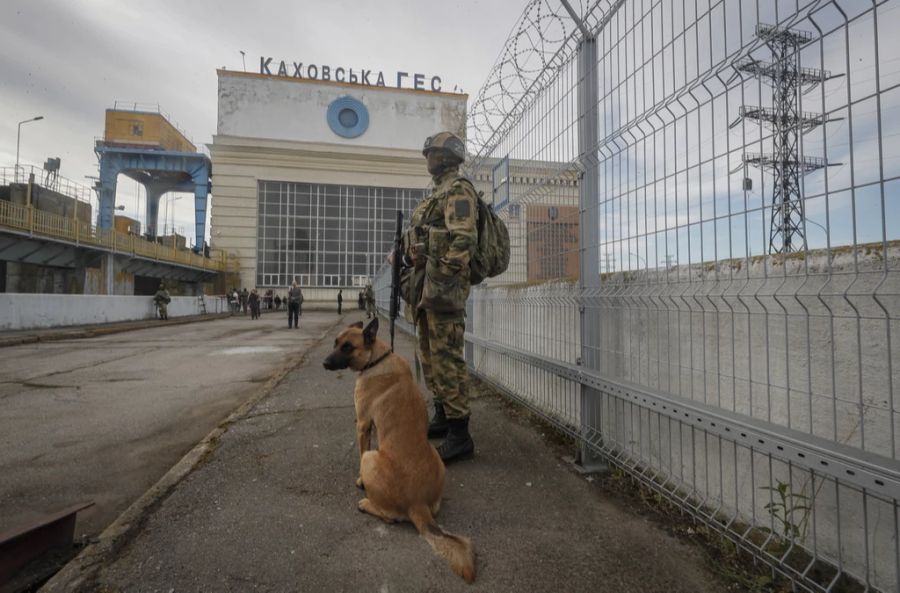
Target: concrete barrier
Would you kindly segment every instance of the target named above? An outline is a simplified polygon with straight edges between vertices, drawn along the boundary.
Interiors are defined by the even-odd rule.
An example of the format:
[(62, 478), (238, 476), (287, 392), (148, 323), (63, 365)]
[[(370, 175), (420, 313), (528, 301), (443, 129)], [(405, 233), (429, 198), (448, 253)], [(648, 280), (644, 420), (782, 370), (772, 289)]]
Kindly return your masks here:
[[(154, 303), (151, 296), (128, 296), (3, 293), (0, 297), (0, 331), (8, 331), (86, 325), (153, 319), (156, 315)], [(168, 314), (170, 318), (202, 314), (200, 297), (176, 297), (169, 303)], [(206, 313), (218, 313), (227, 312), (227, 304), (223, 297), (205, 296)]]
[[(581, 356), (594, 357), (594, 371), (603, 377), (745, 417), (793, 440), (828, 449), (840, 447), (852, 458), (890, 468), (900, 457), (900, 426), (894, 401), (900, 366), (896, 361), (897, 320), (900, 315), (900, 246), (891, 243), (886, 251), (876, 245), (809, 253), (807, 258), (772, 256), (606, 274), (601, 288), (581, 291), (574, 281), (478, 288), (472, 292), (466, 330), (497, 349), (470, 343), (467, 361), (476, 374), (507, 390), (549, 418), (577, 431), (583, 425), (602, 436), (602, 445), (669, 488), (688, 494), (729, 525), (750, 525), (793, 541), (843, 569), (889, 590), (896, 566), (896, 501), (822, 474), (795, 457), (770, 455), (738, 439), (722, 438), (628, 400), (611, 391), (597, 395), (597, 415), (582, 420), (578, 383), (560, 376), (548, 367), (510, 357), (501, 348), (510, 348), (553, 363), (582, 364)], [(579, 308), (596, 313), (598, 341), (583, 350)]]

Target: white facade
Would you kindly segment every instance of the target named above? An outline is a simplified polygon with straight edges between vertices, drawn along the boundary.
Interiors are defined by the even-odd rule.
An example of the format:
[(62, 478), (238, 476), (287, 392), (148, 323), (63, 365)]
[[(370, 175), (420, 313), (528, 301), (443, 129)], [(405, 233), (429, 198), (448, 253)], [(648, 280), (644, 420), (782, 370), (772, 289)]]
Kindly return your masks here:
[[(1, 293), (0, 298), (0, 331), (6, 331), (88, 325), (153, 319), (158, 315), (151, 296), (99, 295), (12, 293)], [(184, 316), (198, 315), (202, 313), (200, 297), (174, 296), (167, 308), (168, 316), (174, 318)], [(224, 313), (228, 311), (227, 301), (222, 298), (204, 297), (207, 313)]]
[[(464, 131), (466, 95), (369, 86), (225, 71), (219, 71), (219, 93), (217, 135), (332, 144), (410, 150), (419, 153), (425, 138), (439, 131), (448, 130), (463, 136)], [(362, 102), (370, 113), (370, 124), (364, 134), (356, 138), (344, 138), (334, 133), (328, 126), (326, 115), (329, 105), (337, 99), (348, 95)]]
[[(339, 286), (352, 286), (345, 275), (326, 274), (328, 284), (321, 281), (328, 245), (341, 245), (341, 262), (361, 255), (349, 241), (360, 232), (347, 226), (345, 213), (351, 212), (357, 221), (370, 220), (365, 244), (373, 251), (380, 251), (384, 235), (394, 229), (392, 205), (408, 207), (410, 190), (424, 190), (430, 181), (420, 149), (426, 137), (444, 129), (464, 136), (467, 95), (330, 82), (219, 70), (218, 128), (210, 148), (213, 172), (211, 210), (211, 248), (237, 254), (241, 264), (241, 286), (267, 286), (261, 280), (275, 277), (257, 268), (263, 251), (276, 249), (282, 259), (271, 264), (283, 280), (285, 266), (290, 277), (302, 262), (311, 261), (304, 294), (309, 300), (332, 299)], [(342, 99), (364, 105), (369, 125), (356, 137), (341, 136), (329, 123), (329, 108)], [(279, 212), (276, 218), (266, 218), (266, 202), (260, 202), (260, 192), (274, 185), (292, 202), (288, 210)], [(294, 210), (294, 194), (302, 191), (319, 195), (302, 215)], [(403, 196), (381, 209), (381, 194), (391, 195), (393, 190), (403, 190)], [(353, 198), (370, 189), (365, 208), (353, 207)], [(367, 254), (366, 261), (381, 264), (384, 252)], [(279, 237), (271, 225), (293, 224)], [(277, 291), (287, 285), (269, 285)]]

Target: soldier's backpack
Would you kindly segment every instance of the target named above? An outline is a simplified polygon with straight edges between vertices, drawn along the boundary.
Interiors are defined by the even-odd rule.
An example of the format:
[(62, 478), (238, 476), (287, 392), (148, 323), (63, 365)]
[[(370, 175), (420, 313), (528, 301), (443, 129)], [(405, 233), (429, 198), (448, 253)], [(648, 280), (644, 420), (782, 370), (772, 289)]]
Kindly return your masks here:
[[(497, 215), (491, 207), (487, 205), (483, 199), (483, 192), (475, 191), (477, 198), (478, 217), (477, 228), (478, 235), (476, 247), (473, 257), (470, 263), (470, 285), (478, 285), (486, 278), (497, 276), (507, 270), (510, 259), (510, 240), (508, 230), (505, 224)], [(466, 178), (461, 178), (468, 182), (474, 191), (474, 187)]]

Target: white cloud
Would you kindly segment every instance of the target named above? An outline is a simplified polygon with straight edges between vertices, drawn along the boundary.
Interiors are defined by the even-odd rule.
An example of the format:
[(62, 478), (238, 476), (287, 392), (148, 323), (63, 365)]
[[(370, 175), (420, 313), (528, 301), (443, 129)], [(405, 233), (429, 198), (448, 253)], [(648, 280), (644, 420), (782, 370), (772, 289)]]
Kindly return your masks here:
[[(89, 183), (83, 176), (96, 174), (93, 140), (103, 134), (104, 111), (119, 100), (160, 105), (197, 144), (210, 143), (216, 127), (217, 68), (242, 69), (240, 50), (245, 50), (248, 71), (257, 71), (261, 55), (306, 62), (441, 75), (446, 90), (458, 86), (474, 96), (506, 41), (505, 33), (525, 6), (523, 0), (461, 0), (438, 3), (401, 0), (374, 2), (343, 0), (240, 2), (236, 0), (160, 0), (152, 3), (127, 0), (4, 0), (0, 9), (0, 109), (0, 166), (11, 166), (15, 159), (17, 122), (41, 114), (46, 119), (22, 127), (21, 161), (39, 166), (49, 155), (62, 157), (62, 176)], [(193, 201), (187, 198), (175, 201), (175, 224), (194, 236)], [(118, 201), (132, 215), (137, 208), (136, 183), (121, 179)]]

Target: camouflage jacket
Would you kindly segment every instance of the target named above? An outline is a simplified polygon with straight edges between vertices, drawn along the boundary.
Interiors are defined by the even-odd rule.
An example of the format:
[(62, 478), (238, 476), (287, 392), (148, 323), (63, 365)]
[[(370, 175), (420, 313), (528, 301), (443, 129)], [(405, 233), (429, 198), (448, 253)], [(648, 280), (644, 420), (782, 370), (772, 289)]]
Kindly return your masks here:
[(435, 179), (432, 193), (421, 201), (412, 213), (409, 227), (404, 236), (404, 253), (416, 264), (406, 272), (401, 280), (401, 293), (408, 304), (407, 319), (421, 309), (447, 313), (464, 311), (470, 288), (470, 263), (477, 241), (477, 196), (471, 183), (459, 174), (458, 168), (452, 168)]
[(168, 291), (164, 289), (159, 289), (155, 294), (153, 298), (154, 302), (158, 304), (167, 304), (172, 300)]

